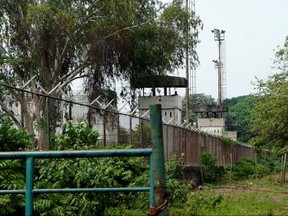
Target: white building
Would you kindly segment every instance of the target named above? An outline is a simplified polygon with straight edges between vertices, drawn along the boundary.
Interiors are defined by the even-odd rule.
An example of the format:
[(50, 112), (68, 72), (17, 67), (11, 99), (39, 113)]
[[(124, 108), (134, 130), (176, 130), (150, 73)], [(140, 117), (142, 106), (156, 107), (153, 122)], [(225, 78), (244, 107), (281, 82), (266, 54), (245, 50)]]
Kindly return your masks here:
[(139, 108), (139, 116), (142, 116), (141, 117), (145, 114), (149, 116), (151, 114), (147, 111), (150, 109), (150, 105), (159, 104), (161, 104), (162, 110), (162, 117), (164, 121), (164, 122), (174, 124), (180, 125), (181, 123), (182, 98), (181, 97), (177, 95), (172, 95), (174, 96), (139, 96), (138, 100)]
[(225, 119), (223, 118), (198, 118), (198, 126), (201, 131), (211, 134), (215, 135), (224, 136), (225, 126)]
[(225, 131), (225, 119), (223, 118), (198, 118), (197, 120), (198, 124), (198, 128), (202, 131), (210, 134), (220, 136), (224, 136), (232, 139), (236, 141), (237, 139), (237, 132), (235, 131)]

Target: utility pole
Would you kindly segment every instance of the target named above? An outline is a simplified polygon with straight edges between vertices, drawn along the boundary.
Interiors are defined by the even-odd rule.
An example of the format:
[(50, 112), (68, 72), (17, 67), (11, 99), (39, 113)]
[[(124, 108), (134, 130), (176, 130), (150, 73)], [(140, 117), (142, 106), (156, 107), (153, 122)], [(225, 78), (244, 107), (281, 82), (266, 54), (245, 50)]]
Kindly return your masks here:
[[(190, 18), (187, 18), (186, 35), (186, 78), (187, 82), (186, 91), (186, 123), (188, 126), (189, 122), (189, 90), (189, 21), (188, 19)], [(186, 10), (188, 16), (189, 10), (189, 0), (186, 0)]]

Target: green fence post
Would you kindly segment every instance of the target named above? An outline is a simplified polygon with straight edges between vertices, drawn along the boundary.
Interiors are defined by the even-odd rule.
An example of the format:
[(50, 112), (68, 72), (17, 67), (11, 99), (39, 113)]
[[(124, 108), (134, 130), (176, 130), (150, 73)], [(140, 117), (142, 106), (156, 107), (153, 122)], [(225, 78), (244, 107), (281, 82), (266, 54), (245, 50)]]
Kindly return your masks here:
[(33, 214), (33, 187), (34, 169), (34, 158), (32, 157), (27, 157), (26, 160), (26, 186), (25, 201), (26, 199), (25, 208), (25, 216), (32, 216)]
[(150, 166), (149, 172), (150, 182), (150, 193), (149, 191), (150, 195), (149, 199), (150, 203), (150, 207), (154, 208), (153, 207), (155, 206), (155, 202), (154, 187), (154, 180), (153, 165), (153, 155), (151, 154), (149, 158)]
[(154, 180), (155, 202), (155, 206), (156, 210), (160, 212), (159, 215), (164, 216), (168, 215), (167, 206), (166, 208), (167, 198), (166, 183), (165, 170), (164, 149), (163, 140), (162, 117), (161, 107), (160, 103), (155, 105), (150, 105), (150, 116), (152, 132), (152, 150), (153, 166)]

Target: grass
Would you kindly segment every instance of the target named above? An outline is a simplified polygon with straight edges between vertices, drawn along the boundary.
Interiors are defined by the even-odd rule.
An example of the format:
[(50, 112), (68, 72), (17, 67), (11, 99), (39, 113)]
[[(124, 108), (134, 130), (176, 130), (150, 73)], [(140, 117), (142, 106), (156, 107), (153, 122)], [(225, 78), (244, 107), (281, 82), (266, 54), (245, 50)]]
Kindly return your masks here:
[(238, 183), (219, 186), (208, 186), (201, 190), (194, 190), (188, 197), (188, 201), (178, 206), (169, 208), (169, 215), (172, 216), (184, 215), (182, 216), (211, 215), (231, 215), (235, 216), (246, 215), (288, 215), (288, 185), (279, 185), (278, 182), (279, 176), (274, 175), (262, 178), (238, 182)]
[[(288, 184), (280, 185), (279, 183), (280, 175), (271, 175), (261, 178), (253, 179), (237, 182), (231, 182), (221, 185), (207, 185), (200, 189), (193, 190), (188, 196), (187, 202), (168, 207), (169, 216), (215, 216), (219, 215), (224, 216), (251, 216), (249, 215), (265, 216), (288, 215)], [(105, 215), (110, 216), (110, 215), (129, 216), (143, 216), (147, 215), (147, 209), (136, 209), (130, 210), (123, 206), (116, 209), (112, 208), (107, 210)]]

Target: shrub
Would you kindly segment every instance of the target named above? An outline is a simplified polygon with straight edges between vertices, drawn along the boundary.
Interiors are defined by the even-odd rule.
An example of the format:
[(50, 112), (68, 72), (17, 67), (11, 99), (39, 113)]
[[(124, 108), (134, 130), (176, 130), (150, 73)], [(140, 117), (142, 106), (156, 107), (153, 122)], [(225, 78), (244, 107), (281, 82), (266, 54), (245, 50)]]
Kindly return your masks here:
[(255, 160), (254, 162), (253, 158), (241, 158), (241, 159), (237, 161), (233, 167), (232, 172), (232, 179), (235, 180), (247, 179), (248, 178), (254, 176), (255, 172)]
[(281, 162), (280, 158), (282, 158), (277, 154), (273, 153), (269, 156), (266, 156), (262, 154), (258, 155), (257, 154), (258, 165), (260, 164), (266, 167), (266, 169), (269, 169), (269, 172), (264, 174), (270, 174), (268, 173), (274, 172), (276, 173), (281, 171)]
[(232, 179), (234, 180), (238, 180), (245, 179), (253, 177), (262, 177), (276, 171), (279, 172), (280, 164), (279, 160), (276, 159), (278, 158), (269, 157), (265, 157), (261, 155), (257, 157), (257, 166), (256, 166), (254, 158), (242, 158), (238, 161), (235, 164), (232, 171)]
[[(15, 151), (24, 150), (28, 148), (31, 148), (32, 144), (31, 140), (33, 136), (27, 133), (26, 129), (23, 128), (19, 129), (15, 128), (9, 118), (3, 114), (0, 114), (0, 151)], [(0, 190), (16, 190), (25, 188), (25, 173), (24, 162), (20, 160), (0, 160)], [(24, 215), (24, 194), (14, 194), (12, 195), (0, 195), (0, 215)]]
[(30, 134), (28, 134), (25, 128), (18, 129), (14, 127), (12, 122), (8, 118), (8, 117), (3, 114), (0, 114), (0, 151), (15, 151), (24, 150), (28, 148), (31, 148), (32, 144), (31, 140), (33, 136)]
[(200, 157), (201, 165), (203, 166), (204, 176), (204, 181), (207, 183), (216, 183), (222, 180), (222, 177), (224, 173), (223, 169), (217, 165), (217, 157), (214, 156), (210, 153), (206, 151), (202, 152), (201, 151)]
[(97, 148), (97, 143), (99, 135), (98, 131), (94, 131), (84, 123), (81, 123), (75, 126), (74, 127), (71, 121), (67, 121), (63, 126), (62, 129), (62, 133), (58, 136), (54, 135), (52, 138), (52, 148), (55, 150), (80, 150)]
[(173, 157), (170, 161), (166, 162), (165, 166), (166, 178), (166, 182), (167, 190), (170, 195), (169, 200), (169, 205), (175, 205), (179, 203), (183, 203), (187, 201), (187, 196), (192, 190), (192, 184), (187, 183), (185, 184), (182, 183), (181, 180), (183, 176), (183, 162), (179, 159), (175, 157)]
[[(181, 203), (186, 203), (188, 194), (192, 191), (192, 185), (188, 183), (184, 184), (181, 180), (183, 173), (183, 166), (182, 161), (176, 158), (174, 158), (165, 163), (166, 184), (168, 195), (169, 193), (168, 204), (170, 206), (177, 205)], [(131, 195), (132, 203), (131, 201), (130, 209), (141, 209), (145, 216), (145, 212), (148, 210), (149, 202), (149, 193), (138, 193)], [(135, 179), (129, 186), (138, 186), (149, 187), (149, 175), (147, 170), (140, 176)]]
[[(39, 188), (97, 188), (126, 187), (136, 178), (141, 175), (145, 169), (143, 166), (142, 159), (138, 157), (106, 157), (104, 158), (85, 158), (65, 159), (39, 160), (39, 181), (35, 186)], [(58, 194), (40, 194), (35, 201), (35, 209), (36, 213), (41, 214), (45, 212), (46, 215), (54, 215), (55, 211), (59, 215), (102, 215), (106, 208), (127, 203), (127, 197), (122, 193), (114, 193), (111, 197), (111, 193), (86, 193), (82, 194), (70, 194), (66, 195)], [(74, 127), (70, 121), (63, 126), (62, 134), (53, 138), (53, 148), (57, 150), (78, 150), (103, 149), (103, 146), (97, 145), (98, 137), (98, 133), (82, 123)], [(113, 145), (106, 148), (123, 148), (126, 146), (117, 146)]]

